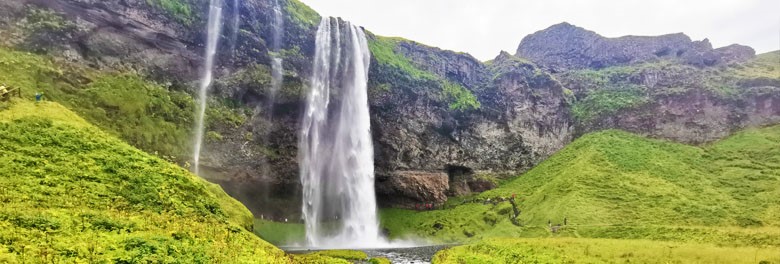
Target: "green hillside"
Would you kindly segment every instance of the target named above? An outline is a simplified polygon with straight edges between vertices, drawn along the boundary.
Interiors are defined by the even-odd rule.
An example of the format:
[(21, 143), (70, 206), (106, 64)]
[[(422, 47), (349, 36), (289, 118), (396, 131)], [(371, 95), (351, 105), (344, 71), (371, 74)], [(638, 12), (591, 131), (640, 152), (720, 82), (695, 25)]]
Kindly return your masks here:
[[(472, 199), (479, 201), (518, 194), (518, 207), (522, 212), (518, 219), (521, 226), (513, 225), (509, 219), (512, 212), (509, 202), (452, 204), (450, 209), (418, 213), (405, 210), (390, 209), (382, 211), (382, 222), (393, 236), (420, 235), (442, 241), (458, 241), (507, 236), (536, 237), (558, 236), (668, 240), (690, 242), (708, 242), (726, 245), (767, 245), (780, 246), (780, 144), (780, 125), (766, 128), (746, 130), (709, 146), (697, 147), (646, 138), (619, 131), (606, 131), (585, 135), (530, 171)], [(554, 225), (563, 223), (565, 217), (569, 224), (553, 234), (548, 226), (548, 220)]]
[(225, 194), (218, 186), (207, 183), (177, 166), (136, 149), (94, 127), (67, 109), (55, 103), (16, 102), (0, 111), (0, 232), (0, 263), (228, 263), (286, 263), (290, 261), (282, 251), (259, 239), (251, 233), (252, 215), (245, 207)]
[(590, 239), (586, 238), (537, 238), (523, 239), (502, 238), (498, 239), (489, 239), (470, 245), (460, 246), (438, 252), (432, 261), (437, 264), (458, 263), (482, 263), (486, 264), (521, 263), (672, 263), (774, 263), (780, 262), (780, 253), (776, 249), (761, 247), (726, 247), (703, 244), (649, 241), (645, 240)]

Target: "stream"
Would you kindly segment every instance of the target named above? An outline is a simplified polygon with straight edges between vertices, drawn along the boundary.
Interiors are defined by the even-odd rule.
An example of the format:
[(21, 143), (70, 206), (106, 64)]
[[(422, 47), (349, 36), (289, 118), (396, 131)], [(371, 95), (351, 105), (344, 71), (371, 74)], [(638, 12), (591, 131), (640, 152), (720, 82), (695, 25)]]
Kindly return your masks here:
[[(394, 248), (362, 249), (353, 249), (365, 252), (370, 258), (377, 257), (383, 257), (389, 259), (394, 264), (427, 264), (431, 263), (433, 257), (438, 251), (452, 247), (453, 245), (433, 245), (431, 246), (410, 247)], [(285, 249), (286, 253), (297, 254), (304, 254), (319, 251), (317, 250), (310, 250), (298, 248)]]

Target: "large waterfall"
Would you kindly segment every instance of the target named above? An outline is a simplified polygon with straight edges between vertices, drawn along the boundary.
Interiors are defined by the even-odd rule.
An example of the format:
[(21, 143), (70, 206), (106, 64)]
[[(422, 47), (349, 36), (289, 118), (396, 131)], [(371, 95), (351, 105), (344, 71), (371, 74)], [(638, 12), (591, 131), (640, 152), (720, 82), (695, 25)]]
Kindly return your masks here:
[(204, 132), (204, 127), (205, 111), (207, 106), (208, 92), (213, 80), (213, 74), (214, 58), (216, 54), (219, 36), (220, 35), (222, 10), (221, 0), (211, 0), (210, 4), (208, 24), (207, 25), (207, 40), (205, 54), (205, 60), (204, 71), (200, 83), (198, 102), (196, 128), (195, 134), (193, 159), (194, 173), (199, 175), (199, 167), (200, 155)]
[(299, 147), (301, 180), (303, 185), (303, 212), (306, 228), (307, 247), (370, 247), (380, 245), (383, 241), (379, 232), (374, 184), (373, 148), (370, 130), (370, 120), (367, 95), (367, 84), (370, 55), (363, 30), (345, 21), (333, 18), (323, 18), (317, 31), (313, 74), (302, 124)]

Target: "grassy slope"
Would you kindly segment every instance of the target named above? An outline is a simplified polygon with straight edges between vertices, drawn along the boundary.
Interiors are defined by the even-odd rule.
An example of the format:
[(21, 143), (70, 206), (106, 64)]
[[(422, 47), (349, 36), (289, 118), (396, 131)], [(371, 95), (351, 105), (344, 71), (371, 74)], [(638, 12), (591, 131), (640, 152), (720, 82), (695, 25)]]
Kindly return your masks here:
[[(193, 126), (194, 100), (189, 94), (167, 88), (161, 85), (147, 81), (135, 74), (97, 71), (84, 67), (57, 61), (46, 56), (11, 50), (0, 46), (0, 83), (5, 83), (13, 87), (22, 88), (23, 97), (32, 98), (36, 92), (45, 92), (45, 98), (62, 104), (102, 129), (125, 140), (132, 145), (151, 153), (155, 153), (182, 162), (189, 151), (191, 130)], [(210, 102), (207, 117), (209, 127), (222, 126), (230, 127), (239, 125), (246, 119), (239, 109), (232, 109), (219, 102)]]
[[(395, 237), (410, 234), (420, 235), (442, 241), (468, 241), (482, 238), (508, 236), (537, 237), (560, 236), (645, 239), (719, 243), (727, 245), (780, 245), (780, 144), (780, 125), (768, 128), (747, 130), (707, 147), (701, 148), (645, 138), (619, 131), (605, 131), (584, 136), (532, 170), (494, 190), (483, 193), (478, 198), (505, 197), (515, 193), (520, 197), (519, 205), (522, 213), (519, 218), (524, 227), (513, 226), (508, 219), (512, 208), (506, 203), (496, 205), (473, 203), (457, 206), (451, 209), (417, 213), (404, 210), (390, 209), (382, 211), (382, 221)], [(570, 224), (560, 232), (553, 235), (547, 227), (547, 222), (561, 223), (565, 216)]]
[(40, 104), (19, 101), (0, 113), (0, 187), (0, 199), (3, 205), (0, 211), (0, 262), (123, 262), (131, 263), (148, 261), (159, 262), (183, 261), (189, 263), (208, 263), (235, 260), (243, 262), (289, 262), (283, 252), (251, 234), (251, 213), (238, 202), (230, 198), (218, 187), (207, 183), (175, 165), (144, 153), (101, 131), (58, 104), (45, 102)]
[(506, 238), (502, 239), (490, 239), (470, 245), (461, 246), (438, 252), (434, 258), (434, 263), (575, 263), (759, 263), (763, 262), (774, 263), (780, 261), (780, 253), (774, 248), (748, 247), (721, 247), (710, 245), (634, 240), (589, 239), (579, 238), (556, 238), (515, 239)]

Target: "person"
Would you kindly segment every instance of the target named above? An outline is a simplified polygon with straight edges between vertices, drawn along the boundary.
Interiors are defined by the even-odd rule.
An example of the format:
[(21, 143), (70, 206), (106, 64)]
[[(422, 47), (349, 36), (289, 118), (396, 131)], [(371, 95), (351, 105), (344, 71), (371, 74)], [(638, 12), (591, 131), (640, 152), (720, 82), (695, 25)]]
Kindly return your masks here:
[(40, 102), (42, 98), (43, 94), (44, 93), (38, 92), (36, 92), (35, 96), (36, 102)]

